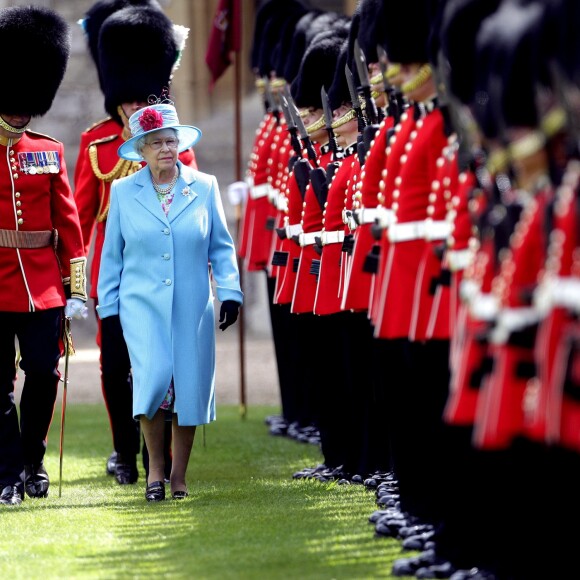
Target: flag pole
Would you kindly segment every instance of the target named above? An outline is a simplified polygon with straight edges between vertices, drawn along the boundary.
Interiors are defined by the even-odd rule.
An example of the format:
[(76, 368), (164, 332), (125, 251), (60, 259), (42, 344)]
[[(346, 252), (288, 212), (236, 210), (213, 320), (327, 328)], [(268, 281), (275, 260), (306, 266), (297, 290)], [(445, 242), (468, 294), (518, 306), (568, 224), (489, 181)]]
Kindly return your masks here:
[[(234, 80), (235, 88), (234, 92), (235, 128), (235, 171), (236, 181), (242, 181), (242, 142), (241, 119), (241, 46), (239, 51), (234, 51)], [(239, 336), (239, 361), (240, 375), (239, 380), (240, 414), (242, 419), (246, 419), (247, 413), (246, 386), (245, 377), (245, 337), (244, 308), (242, 307), (239, 314), (238, 328)], [(236, 205), (236, 228), (238, 241), (240, 240), (241, 220), (241, 212), (242, 204)], [(238, 258), (240, 285), (243, 291), (243, 265), (242, 260)], [(241, 23), (242, 13), (240, 9), (239, 14), (240, 38), (241, 40)]]

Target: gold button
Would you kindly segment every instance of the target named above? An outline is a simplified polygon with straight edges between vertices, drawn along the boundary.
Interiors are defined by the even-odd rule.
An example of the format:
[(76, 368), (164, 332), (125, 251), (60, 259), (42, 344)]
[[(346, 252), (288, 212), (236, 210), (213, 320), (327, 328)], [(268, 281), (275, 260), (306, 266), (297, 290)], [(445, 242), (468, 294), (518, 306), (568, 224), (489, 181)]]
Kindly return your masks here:
[(21, 216), (22, 214), (22, 210), (18, 209), (20, 210), (16, 210), (18, 211), (16, 212), (18, 216)]
[(15, 197), (18, 198), (19, 198), (21, 194), (19, 193), (21, 192), (15, 192)]
[(14, 173), (13, 176), (14, 179), (18, 179), (19, 176), (18, 173)]
[(17, 225), (21, 225), (25, 222), (24, 221), (21, 217), (20, 219), (18, 219), (17, 223), (19, 224)]
[(20, 207), (21, 205), (21, 201), (17, 201), (16, 204), (17, 207)]

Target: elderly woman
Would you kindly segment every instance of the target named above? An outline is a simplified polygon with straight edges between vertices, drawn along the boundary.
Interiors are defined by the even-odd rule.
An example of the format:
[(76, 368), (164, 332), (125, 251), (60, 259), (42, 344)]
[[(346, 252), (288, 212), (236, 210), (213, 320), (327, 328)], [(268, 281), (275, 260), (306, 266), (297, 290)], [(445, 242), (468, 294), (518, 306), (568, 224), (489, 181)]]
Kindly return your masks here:
[(119, 147), (119, 157), (148, 163), (144, 169), (112, 183), (110, 206), (98, 283), (98, 313), (101, 319), (119, 316), (130, 357), (133, 376), (133, 416), (139, 420), (150, 455), (150, 466), (145, 496), (148, 501), (165, 500), (163, 438), (165, 416), (172, 413), (173, 431), (173, 464), (170, 477), (172, 498), (181, 499), (187, 496), (186, 473), (197, 426), (215, 420), (214, 376), (215, 372), (215, 332), (212, 279), (221, 304), (220, 327), (223, 331), (236, 321), (243, 300), (233, 242), (228, 230), (216, 178), (189, 168), (178, 161), (178, 153), (194, 145), (201, 136), (200, 130), (192, 126), (180, 125), (175, 108), (169, 104), (156, 104), (137, 111), (128, 119), (133, 137)]

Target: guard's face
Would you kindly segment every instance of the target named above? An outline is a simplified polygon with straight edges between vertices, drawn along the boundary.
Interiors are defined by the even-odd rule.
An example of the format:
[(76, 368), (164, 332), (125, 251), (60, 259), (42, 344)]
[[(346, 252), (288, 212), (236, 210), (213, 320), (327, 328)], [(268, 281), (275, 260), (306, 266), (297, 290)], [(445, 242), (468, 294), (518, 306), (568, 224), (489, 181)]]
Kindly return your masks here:
[(178, 139), (175, 131), (171, 129), (163, 129), (149, 134), (145, 140), (145, 144), (142, 149), (142, 154), (145, 161), (150, 167), (153, 172), (162, 172), (170, 170), (176, 165), (178, 156)]
[[(356, 117), (334, 129), (334, 131), (338, 144), (342, 147), (348, 146), (355, 141), (358, 133), (358, 121)], [(333, 118), (335, 122), (352, 109), (351, 105), (345, 103), (333, 111)]]
[(147, 106), (147, 102), (143, 101), (134, 101), (132, 102), (122, 103), (121, 106), (122, 109), (128, 120), (132, 114), (146, 106)]
[[(22, 129), (26, 127), (29, 123), (31, 119), (31, 115), (15, 114), (2, 114), (1, 117), (7, 124), (16, 129)], [(4, 128), (0, 127), (0, 134), (6, 137), (10, 137), (14, 135), (14, 133), (10, 132)]]

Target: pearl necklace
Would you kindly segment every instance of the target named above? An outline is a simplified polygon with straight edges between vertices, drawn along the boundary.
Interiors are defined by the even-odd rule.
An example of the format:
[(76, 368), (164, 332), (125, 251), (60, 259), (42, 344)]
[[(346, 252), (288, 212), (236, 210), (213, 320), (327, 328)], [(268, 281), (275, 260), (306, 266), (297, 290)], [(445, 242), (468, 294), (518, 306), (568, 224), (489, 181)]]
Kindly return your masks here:
[(159, 196), (165, 196), (171, 192), (175, 185), (177, 181), (179, 174), (178, 170), (175, 175), (169, 184), (163, 186), (155, 182), (156, 181), (152, 178), (153, 187)]

